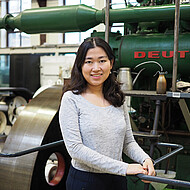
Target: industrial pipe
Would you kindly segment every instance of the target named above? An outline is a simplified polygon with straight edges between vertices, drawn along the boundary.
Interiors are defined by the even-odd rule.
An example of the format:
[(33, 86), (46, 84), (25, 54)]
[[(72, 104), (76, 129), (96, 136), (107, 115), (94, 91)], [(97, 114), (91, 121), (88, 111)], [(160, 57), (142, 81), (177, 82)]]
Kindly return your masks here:
[(21, 13), (15, 17), (9, 14), (0, 20), (0, 29), (4, 28), (7, 30), (13, 30), (16, 28), (26, 33), (32, 34), (37, 33), (60, 32), (85, 31), (95, 26), (100, 23), (96, 20), (95, 14), (96, 15), (97, 10), (91, 7), (90, 7), (83, 5), (75, 5), (71, 6), (66, 6), (50, 7), (31, 9), (26, 10)]
[[(120, 9), (114, 9), (110, 10), (110, 22), (113, 23), (119, 23), (124, 22), (131, 23), (143, 22), (160, 21), (174, 21), (175, 11), (175, 6), (173, 5), (167, 5), (167, 6), (139, 7), (135, 7)], [(190, 7), (189, 3), (185, 5), (181, 5), (180, 8), (181, 13), (180, 18), (185, 21), (190, 21), (189, 15), (190, 15), (189, 9)]]
[[(16, 28), (24, 32), (29, 34), (40, 33), (65, 32), (81, 31), (85, 31), (101, 23), (105, 23), (105, 9), (99, 10), (93, 8), (85, 5), (74, 5), (72, 6), (66, 6), (50, 7), (31, 9), (26, 10), (21, 13), (15, 17), (9, 14), (4, 17), (0, 19), (0, 29), (13, 30)], [(160, 21), (174, 21), (175, 7), (173, 4), (168, 6), (141, 7), (136, 7), (120, 9), (114, 9), (110, 10), (110, 23), (135, 23), (139, 22)], [(186, 4), (181, 6), (181, 20), (186, 21), (190, 21), (190, 4)]]

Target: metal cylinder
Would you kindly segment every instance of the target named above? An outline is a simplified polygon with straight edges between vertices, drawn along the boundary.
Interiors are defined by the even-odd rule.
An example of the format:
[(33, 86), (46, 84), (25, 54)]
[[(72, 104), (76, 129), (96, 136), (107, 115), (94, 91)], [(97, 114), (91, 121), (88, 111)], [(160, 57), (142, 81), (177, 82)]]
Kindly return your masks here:
[(31, 9), (26, 10), (19, 14), (18, 16), (14, 17), (10, 15), (6, 16), (2, 19), (0, 21), (0, 28), (10, 29), (14, 30), (16, 28), (26, 33), (32, 34), (37, 33), (59, 32), (78, 31), (85, 31), (99, 24), (96, 20), (95, 16), (96, 12), (96, 9), (83, 5), (75, 5), (71, 6), (66, 6), (50, 7)]
[(130, 68), (128, 68), (124, 67), (126, 68), (121, 68), (119, 69), (118, 80), (121, 84), (121, 88), (123, 91), (128, 90), (132, 90), (132, 79), (130, 71)]
[[(26, 10), (19, 14), (18, 16), (14, 17), (10, 14), (5, 16), (4, 18), (0, 18), (0, 29), (4, 28), (8, 30), (13, 30), (16, 28), (23, 32), (31, 34), (38, 33), (66, 32), (79, 31), (85, 31), (101, 23), (105, 23), (105, 10), (98, 10), (88, 6), (82, 5), (73, 5), (71, 6), (45, 7), (41, 8), (31, 9)], [(163, 21), (174, 21), (175, 7), (174, 5), (169, 5), (167, 6), (141, 7), (136, 7), (120, 9), (114, 9), (110, 10), (110, 23), (136, 23), (140, 22)], [(184, 21), (190, 21), (190, 5), (188, 4), (186, 5), (181, 5), (181, 12), (180, 19)]]
[(0, 102), (0, 111), (7, 112), (8, 110), (8, 104), (7, 106), (6, 102)]
[[(159, 21), (172, 21), (174, 20), (175, 10), (175, 5), (168, 5), (166, 6), (160, 6), (140, 7), (135, 7), (119, 9), (111, 9), (110, 12), (110, 23), (119, 23), (123, 22), (132, 23), (142, 22)], [(190, 5), (188, 4), (184, 5), (181, 5), (180, 8), (181, 15), (180, 16), (181, 20), (188, 21), (190, 21), (190, 10), (189, 12)], [(104, 20), (105, 14), (105, 12), (99, 11), (97, 11), (97, 17), (96, 15), (97, 20)]]
[[(36, 152), (15, 158), (0, 158), (0, 189), (5, 190), (31, 190), (52, 189), (57, 190), (66, 188), (65, 186), (66, 178), (68, 171), (70, 163), (70, 158), (63, 143), (57, 147), (53, 146), (38, 152)], [(11, 152), (18, 152), (23, 151), (48, 144), (57, 141), (62, 140), (62, 137), (59, 125), (58, 116), (58, 111), (59, 107), (62, 88), (61, 86), (52, 86), (42, 92), (30, 101), (22, 112), (12, 128), (10, 134), (8, 135), (2, 150), (2, 152), (8, 153)], [(57, 156), (58, 160), (63, 158), (65, 162), (65, 172), (63, 177), (59, 184), (53, 183), (56, 185), (48, 184), (45, 177), (45, 168), (48, 158), (54, 153), (57, 155), (61, 154), (62, 156)], [(62, 160), (61, 162), (57, 161), (59, 166), (59, 163), (64, 164)]]
[[(174, 36), (170, 34), (165, 35), (161, 34), (155, 35), (135, 35), (123, 36), (121, 42), (119, 49), (118, 55), (119, 55), (118, 59), (119, 59), (118, 63), (115, 68), (125, 67), (134, 68), (140, 65), (139, 67), (134, 70), (138, 71), (140, 70), (145, 67), (145, 71), (143, 71), (143, 74), (152, 75), (157, 71), (167, 71), (171, 75), (173, 68), (173, 48), (174, 44), (173, 40)], [(180, 34), (179, 37), (178, 60), (179, 64), (178, 73), (184, 76), (189, 76), (189, 71), (190, 49), (190, 34)]]

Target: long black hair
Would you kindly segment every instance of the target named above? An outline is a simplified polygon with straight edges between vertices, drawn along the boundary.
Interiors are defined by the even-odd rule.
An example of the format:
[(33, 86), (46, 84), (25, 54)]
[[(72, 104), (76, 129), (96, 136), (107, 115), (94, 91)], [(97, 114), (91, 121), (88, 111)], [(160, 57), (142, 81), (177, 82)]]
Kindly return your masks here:
[[(84, 63), (86, 56), (88, 50), (96, 47), (100, 47), (105, 51), (107, 55), (109, 60), (112, 61), (113, 59), (113, 66), (115, 62), (115, 57), (111, 48), (107, 42), (106, 42), (102, 39), (98, 37), (90, 37), (85, 40), (80, 46), (77, 52), (75, 61), (71, 73), (71, 80), (69, 84), (63, 86), (63, 93), (70, 90), (71, 91), (75, 94), (79, 94), (84, 93), (87, 87), (87, 82), (83, 76), (82, 71), (82, 67)], [(116, 107), (117, 107), (121, 106), (124, 102), (124, 95), (120, 88), (120, 86), (116, 79), (116, 78), (113, 72), (113, 68), (112, 66), (111, 72), (107, 79), (105, 81), (103, 85), (103, 90), (104, 98), (112, 105)]]

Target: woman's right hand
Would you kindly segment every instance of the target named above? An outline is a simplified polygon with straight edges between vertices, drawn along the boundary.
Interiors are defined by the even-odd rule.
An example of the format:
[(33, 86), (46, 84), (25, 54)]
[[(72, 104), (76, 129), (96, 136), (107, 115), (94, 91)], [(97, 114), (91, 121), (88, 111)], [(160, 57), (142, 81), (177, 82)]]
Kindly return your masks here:
[(125, 174), (130, 175), (135, 175), (141, 173), (147, 175), (148, 173), (148, 171), (143, 168), (141, 164), (128, 164), (127, 173)]

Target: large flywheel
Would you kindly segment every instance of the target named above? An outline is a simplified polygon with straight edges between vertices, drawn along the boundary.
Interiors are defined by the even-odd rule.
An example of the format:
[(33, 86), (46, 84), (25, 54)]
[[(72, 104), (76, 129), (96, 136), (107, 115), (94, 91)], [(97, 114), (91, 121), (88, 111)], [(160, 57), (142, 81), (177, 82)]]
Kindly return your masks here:
[[(37, 152), (32, 153), (17, 157), (9, 158), (0, 157), (0, 189), (3, 190), (65, 190), (65, 182), (70, 162), (70, 158), (65, 148), (64, 144), (58, 146), (50, 148)], [(25, 150), (43, 145), (49, 143), (61, 140), (62, 137), (59, 125), (58, 117), (58, 113), (61, 95), (61, 86), (54, 86), (47, 89), (42, 92), (28, 103), (24, 110), (23, 109), (18, 118), (12, 127), (11, 131), (6, 140), (3, 148), (2, 152), (7, 153), (13, 153)], [(53, 160), (51, 164), (52, 166), (48, 171), (47, 175), (47, 164), (49, 160)]]

